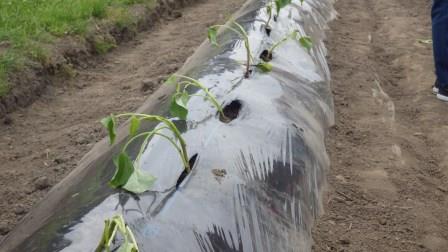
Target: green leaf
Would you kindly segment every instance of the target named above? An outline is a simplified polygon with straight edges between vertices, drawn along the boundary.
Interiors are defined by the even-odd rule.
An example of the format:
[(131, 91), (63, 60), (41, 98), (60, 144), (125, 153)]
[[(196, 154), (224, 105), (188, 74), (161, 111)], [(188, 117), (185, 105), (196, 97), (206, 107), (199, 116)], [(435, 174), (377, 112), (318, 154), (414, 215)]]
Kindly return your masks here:
[(109, 182), (109, 185), (114, 188), (119, 188), (124, 186), (128, 181), (131, 176), (134, 172), (135, 170), (132, 162), (130, 158), (125, 152), (121, 152), (117, 158), (117, 159), (113, 161), (116, 166), (116, 171), (113, 177)]
[(166, 84), (171, 85), (176, 85), (177, 83), (177, 76), (173, 74), (173, 75), (170, 76), (165, 82)]
[(280, 10), (288, 5), (293, 1), (291, 0), (275, 0), (275, 4), (277, 9), (277, 15), (279, 14)]
[(132, 243), (131, 243), (127, 238), (119, 248), (117, 251), (118, 252), (136, 252), (138, 251), (134, 244)]
[(257, 64), (256, 67), (263, 72), (271, 72), (273, 67), (272, 66), (270, 63), (265, 62), (261, 62)]
[(185, 91), (181, 94), (180, 99), (181, 103), (185, 105), (186, 107), (189, 101), (190, 97), (190, 96), (188, 92)]
[(138, 169), (136, 169), (127, 182), (122, 188), (126, 190), (132, 192), (136, 194), (142, 193), (149, 190), (153, 185), (156, 180), (156, 177), (155, 177), (150, 174), (148, 174)]
[(187, 105), (190, 97), (188, 93), (187, 92), (183, 92), (181, 93), (177, 93), (173, 95), (170, 107), (170, 112), (173, 117), (177, 117), (182, 120), (186, 120), (188, 114), (188, 110)]
[[(137, 194), (144, 192), (150, 189), (153, 185), (156, 179), (154, 176), (145, 173), (134, 167), (133, 163), (129, 156), (125, 152), (121, 152), (114, 162), (117, 168), (114, 177), (109, 181), (109, 185), (114, 188), (122, 188), (130, 192)], [(120, 231), (125, 226), (119, 226)]]
[(296, 40), (298, 35), (298, 31), (296, 30), (294, 30), (290, 35), (291, 39)]
[(309, 50), (313, 47), (313, 43), (310, 37), (306, 36), (299, 38), (299, 44), (300, 42), (301, 46), (308, 50)]
[(210, 42), (213, 46), (219, 46), (218, 42), (217, 41), (217, 36), (218, 28), (216, 27), (209, 27), (208, 30), (208, 38)]
[(114, 116), (115, 115), (111, 115), (107, 117), (102, 119), (101, 122), (101, 123), (108, 131), (109, 136), (110, 144), (112, 144), (115, 142), (116, 136), (116, 127), (115, 129), (116, 124), (116, 120)]
[(130, 121), (130, 125), (129, 129), (130, 131), (130, 135), (131, 137), (136, 135), (140, 127), (140, 121), (136, 116), (132, 116)]

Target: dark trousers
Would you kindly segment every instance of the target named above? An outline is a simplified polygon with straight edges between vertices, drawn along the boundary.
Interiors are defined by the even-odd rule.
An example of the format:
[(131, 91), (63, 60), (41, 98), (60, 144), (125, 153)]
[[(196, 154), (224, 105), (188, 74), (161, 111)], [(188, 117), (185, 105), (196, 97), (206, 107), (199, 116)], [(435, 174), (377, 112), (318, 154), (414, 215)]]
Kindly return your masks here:
[(448, 90), (448, 0), (434, 0), (432, 10), (432, 21), (433, 43), (434, 54), (436, 73), (437, 80), (440, 85), (439, 88), (444, 88), (442, 89)]

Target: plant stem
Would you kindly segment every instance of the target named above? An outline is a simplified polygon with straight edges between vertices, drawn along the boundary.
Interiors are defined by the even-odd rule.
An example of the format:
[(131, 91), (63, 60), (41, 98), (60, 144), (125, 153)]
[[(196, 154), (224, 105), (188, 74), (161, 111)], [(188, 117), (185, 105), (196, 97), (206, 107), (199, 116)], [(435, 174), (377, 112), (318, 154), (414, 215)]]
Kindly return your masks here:
[(245, 42), (246, 51), (247, 55), (246, 70), (245, 74), (245, 78), (249, 78), (250, 76), (250, 65), (251, 65), (253, 61), (253, 57), (251, 53), (250, 43), (249, 42), (248, 35), (242, 26), (238, 23), (234, 21), (233, 20), (233, 24), (238, 27), (241, 32), (242, 35), (243, 33), (243, 37)]
[(272, 45), (268, 51), (270, 52), (268, 53), (271, 53), (279, 46), (283, 43), (285, 42), (292, 37), (293, 37), (294, 34), (297, 34), (297, 31), (294, 31), (284, 37), (279, 41), (277, 42), (273, 45)]
[(276, 48), (280, 45), (285, 42), (289, 39), (289, 35), (286, 37), (285, 37), (279, 41), (274, 44), (274, 45), (270, 47), (268, 51), (271, 53), (273, 52), (275, 48)]
[(132, 242), (132, 244), (136, 245), (137, 247), (137, 242), (133, 234), (133, 233), (127, 225), (126, 226), (127, 235), (128, 235)]
[[(188, 174), (191, 170), (191, 168), (189, 164), (189, 157), (187, 153), (186, 144), (186, 143), (178, 129), (171, 121), (161, 116), (150, 115), (138, 113), (123, 113), (125, 114), (116, 115), (117, 118), (122, 117), (127, 117), (136, 116), (151, 121), (157, 121), (162, 123), (166, 125), (169, 130), (174, 134), (176, 138), (179, 142), (181, 152), (179, 153), (181, 156), (182, 161), (184, 165), (185, 170), (186, 170)], [(166, 138), (171, 141), (173, 141), (164, 135), (156, 132), (151, 134), (156, 134)], [(171, 143), (175, 144), (174, 142)]]
[(245, 78), (249, 78), (250, 74), (250, 66), (253, 61), (253, 57), (251, 53), (250, 45), (248, 37), (248, 35), (244, 29), (241, 25), (234, 21), (232, 21), (232, 24), (236, 26), (238, 29), (238, 30), (228, 25), (216, 25), (211, 27), (223, 27), (227, 28), (232, 31), (238, 34), (244, 40), (244, 44), (246, 49), (247, 58), (245, 75), (244, 76)]
[(192, 85), (197, 87), (203, 90), (206, 95), (205, 96), (201, 96), (211, 101), (213, 105), (217, 108), (218, 112), (220, 113), (222, 117), (227, 118), (224, 114), (222, 107), (216, 99), (214, 95), (210, 93), (209, 89), (201, 83), (198, 81), (190, 77), (182, 75), (175, 74), (176, 77), (182, 78), (187, 80), (185, 85), (184, 87), (184, 91), (188, 86)]
[(183, 156), (182, 151), (173, 140), (173, 139), (169, 137), (164, 134), (158, 132), (164, 129), (168, 129), (169, 128), (165, 126), (156, 129), (152, 131), (148, 132), (141, 133), (131, 138), (125, 145), (121, 151), (126, 152), (127, 149), (132, 142), (141, 137), (146, 136), (141, 146), (138, 154), (135, 160), (138, 163), (149, 140), (149, 139), (155, 135), (157, 135), (164, 138), (169, 141), (172, 145), (177, 151), (181, 157)]
[(267, 7), (268, 19), (265, 24), (266, 28), (267, 27), (271, 26), (269, 25), (272, 18), (272, 4), (270, 1)]

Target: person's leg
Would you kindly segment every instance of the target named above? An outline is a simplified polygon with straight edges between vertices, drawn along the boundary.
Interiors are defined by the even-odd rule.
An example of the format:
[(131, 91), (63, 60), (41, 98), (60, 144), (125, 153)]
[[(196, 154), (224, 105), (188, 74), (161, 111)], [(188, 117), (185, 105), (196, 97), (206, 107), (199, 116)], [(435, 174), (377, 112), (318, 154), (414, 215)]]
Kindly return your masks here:
[(437, 82), (439, 90), (438, 99), (445, 98), (448, 102), (448, 0), (434, 0), (432, 11), (432, 23), (433, 39), (434, 55), (436, 72)]

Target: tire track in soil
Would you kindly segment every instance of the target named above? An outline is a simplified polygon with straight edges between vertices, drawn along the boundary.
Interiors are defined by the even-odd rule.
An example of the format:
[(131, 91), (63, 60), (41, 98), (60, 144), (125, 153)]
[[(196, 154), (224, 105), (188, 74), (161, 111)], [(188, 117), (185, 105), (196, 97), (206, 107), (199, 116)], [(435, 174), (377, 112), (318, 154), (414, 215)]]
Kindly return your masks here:
[(206, 30), (209, 25), (223, 22), (243, 4), (245, 0), (202, 0), (197, 3), (181, 10), (182, 14), (168, 20), (163, 20), (153, 29), (138, 36), (136, 40), (123, 45), (96, 62), (84, 65), (82, 69), (77, 69), (77, 76), (73, 79), (50, 87), (42, 97), (28, 108), (12, 113), (0, 126), (0, 211), (0, 239), (9, 232), (34, 204), (44, 197), (47, 191), (76, 167), (77, 163), (91, 148), (94, 144), (106, 135), (98, 121), (107, 114), (135, 110), (156, 89), (167, 76), (177, 70), (206, 37)]
[(328, 174), (329, 186), (324, 215), (318, 220), (313, 232), (315, 251), (447, 251), (448, 243), (448, 121), (448, 105), (436, 100), (430, 89), (434, 81), (431, 49), (429, 45), (420, 44), (417, 40), (430, 38), (430, 1), (412, 0), (407, 1), (393, 0), (340, 0), (335, 3), (340, 17), (330, 25), (332, 31), (328, 39), (330, 64), (332, 72), (336, 114), (336, 125), (331, 131), (328, 146), (331, 155), (332, 167)]

